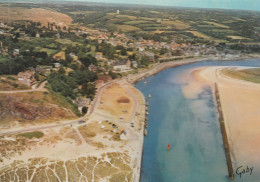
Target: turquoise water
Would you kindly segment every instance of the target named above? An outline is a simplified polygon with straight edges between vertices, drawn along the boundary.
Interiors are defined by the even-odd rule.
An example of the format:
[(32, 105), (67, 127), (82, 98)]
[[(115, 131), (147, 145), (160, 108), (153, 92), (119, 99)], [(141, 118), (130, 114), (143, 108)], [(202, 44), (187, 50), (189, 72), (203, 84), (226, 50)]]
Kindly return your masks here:
[[(221, 135), (217, 112), (212, 92), (209, 86), (203, 87), (202, 91), (193, 98), (186, 98), (183, 94), (182, 87), (188, 84), (184, 80), (180, 81), (181, 76), (185, 73), (187, 74), (189, 69), (203, 66), (220, 65), (255, 66), (260, 67), (260, 61), (228, 61), (224, 62), (210, 61), (202, 62), (173, 68), (169, 68), (136, 84), (136, 88), (140, 89), (147, 98), (150, 93), (152, 97), (149, 101), (148, 136), (145, 137), (144, 144), (142, 165), (141, 174), (141, 182), (228, 182), (228, 172), (226, 163), (222, 137)], [(236, 181), (248, 181), (246, 182), (260, 181), (259, 176), (253, 175), (245, 179), (236, 177)], [(171, 150), (167, 151), (167, 144), (171, 143)], [(148, 84), (143, 84), (145, 80)]]

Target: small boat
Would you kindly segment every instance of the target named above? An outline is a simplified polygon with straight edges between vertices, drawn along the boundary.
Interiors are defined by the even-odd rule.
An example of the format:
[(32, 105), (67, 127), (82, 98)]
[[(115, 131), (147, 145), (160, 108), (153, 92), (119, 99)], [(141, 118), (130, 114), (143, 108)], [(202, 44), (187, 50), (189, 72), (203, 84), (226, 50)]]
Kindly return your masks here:
[(145, 128), (144, 130), (144, 135), (147, 136), (148, 134), (147, 130)]
[(144, 80), (144, 84), (147, 84), (146, 80), (145, 82)]
[(168, 142), (167, 149), (169, 151), (171, 147), (169, 143)]
[(151, 94), (149, 94), (148, 97), (151, 98)]

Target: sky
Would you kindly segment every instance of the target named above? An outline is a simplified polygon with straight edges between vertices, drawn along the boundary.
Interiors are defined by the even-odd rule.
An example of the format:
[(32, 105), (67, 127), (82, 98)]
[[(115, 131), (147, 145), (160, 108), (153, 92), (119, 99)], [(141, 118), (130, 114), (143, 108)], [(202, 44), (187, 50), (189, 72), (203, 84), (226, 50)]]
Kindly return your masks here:
[[(209, 8), (231, 9), (254, 10), (260, 11), (260, 0), (37, 0), (38, 2), (59, 1), (68, 1), (95, 2), (116, 3), (131, 4), (135, 4), (154, 5), (167, 6), (188, 7)], [(12, 0), (8, 0), (8, 2), (12, 2)], [(30, 0), (27, 2), (31, 2), (34, 0)], [(23, 1), (28, 1), (26, 0), (20, 0)]]

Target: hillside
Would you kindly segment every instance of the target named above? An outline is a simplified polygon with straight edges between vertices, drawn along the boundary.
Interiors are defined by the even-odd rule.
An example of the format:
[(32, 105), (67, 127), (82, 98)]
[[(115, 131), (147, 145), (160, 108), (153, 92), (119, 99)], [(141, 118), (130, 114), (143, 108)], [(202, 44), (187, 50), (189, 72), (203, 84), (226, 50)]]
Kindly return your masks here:
[(29, 92), (27, 93), (5, 94), (0, 94), (0, 127), (4, 127), (4, 128), (16, 125), (25, 124), (31, 124), (51, 122), (56, 122), (60, 120), (67, 120), (72, 119), (77, 117), (72, 111), (71, 105), (60, 97), (51, 93), (45, 92)]
[(46, 26), (48, 23), (49, 22), (53, 23), (54, 21), (57, 25), (62, 26), (67, 26), (71, 24), (72, 20), (70, 17), (64, 14), (56, 12), (56, 11), (39, 8), (32, 8), (30, 9), (18, 7), (6, 7), (3, 5), (1, 6), (0, 7), (0, 20), (4, 22), (14, 21), (21, 20), (29, 20), (34, 21), (42, 23), (41, 24)]

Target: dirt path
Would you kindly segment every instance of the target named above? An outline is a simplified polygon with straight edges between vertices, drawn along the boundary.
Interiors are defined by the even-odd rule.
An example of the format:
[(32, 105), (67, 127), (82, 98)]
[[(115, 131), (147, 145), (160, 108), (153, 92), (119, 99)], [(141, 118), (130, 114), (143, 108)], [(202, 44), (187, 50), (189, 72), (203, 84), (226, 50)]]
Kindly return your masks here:
[(7, 91), (0, 91), (0, 93), (5, 94), (11, 94), (20, 93), (33, 92), (40, 91), (41, 92), (46, 91), (48, 90), (44, 88), (47, 82), (48, 81), (45, 81), (39, 85), (40, 86), (36, 88), (34, 87), (33, 89), (27, 90), (21, 90)]

